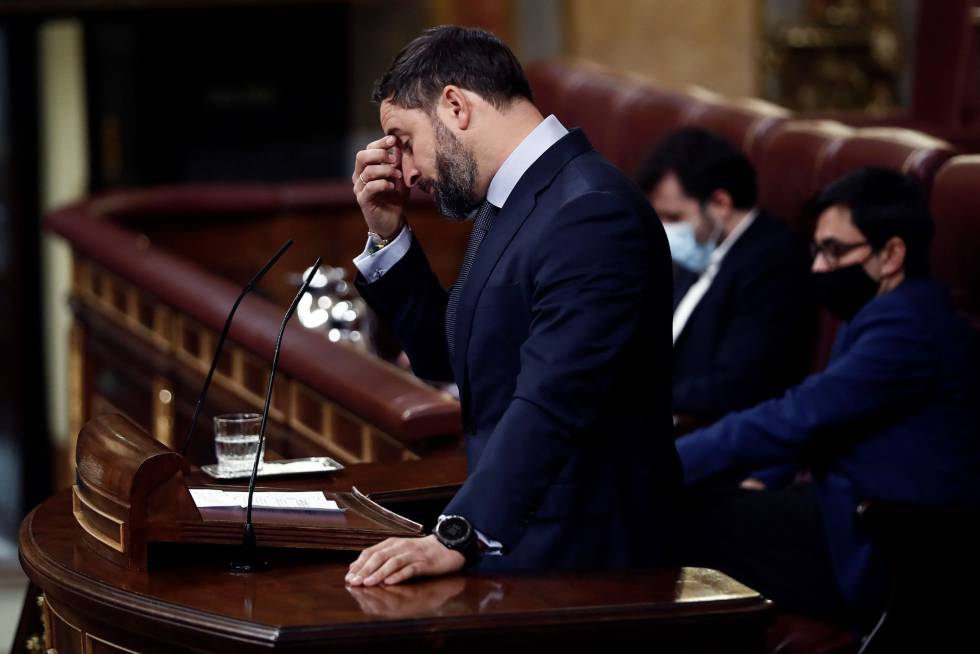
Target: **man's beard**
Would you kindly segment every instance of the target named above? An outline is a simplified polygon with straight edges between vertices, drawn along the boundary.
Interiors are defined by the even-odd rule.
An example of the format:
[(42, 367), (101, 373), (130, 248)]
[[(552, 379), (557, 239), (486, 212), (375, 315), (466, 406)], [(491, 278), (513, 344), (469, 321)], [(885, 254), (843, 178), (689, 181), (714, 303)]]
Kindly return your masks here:
[(448, 218), (461, 221), (467, 219), (482, 203), (481, 199), (475, 197), (473, 190), (477, 173), (477, 164), (473, 155), (463, 144), (442, 122), (438, 117), (433, 117), (432, 122), (435, 134), (435, 153), (438, 181), (431, 182), (437, 210)]

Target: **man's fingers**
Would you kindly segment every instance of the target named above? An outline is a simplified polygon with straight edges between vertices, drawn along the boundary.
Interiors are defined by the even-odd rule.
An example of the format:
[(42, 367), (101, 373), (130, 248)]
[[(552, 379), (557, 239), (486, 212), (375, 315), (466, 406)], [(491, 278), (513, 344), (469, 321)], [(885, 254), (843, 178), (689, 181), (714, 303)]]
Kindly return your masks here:
[(394, 585), (415, 577), (425, 574), (422, 565), (417, 562), (413, 562), (404, 566), (392, 574), (383, 579), (383, 583), (387, 586)]
[(400, 164), (400, 151), (397, 145), (397, 139), (390, 136), (370, 143), (362, 150), (357, 153), (355, 159), (355, 169), (353, 174), (353, 178), (359, 175), (365, 166), (373, 164), (388, 163), (398, 165)]
[(364, 580), (372, 574), (387, 560), (388, 556), (383, 552), (376, 552), (366, 559), (360, 568), (355, 572), (349, 573), (345, 580), (349, 583), (356, 585), (362, 584)]
[(348, 577), (358, 573), (368, 559), (374, 552), (369, 550), (364, 550), (354, 562), (349, 567), (349, 572)]
[(349, 567), (347, 578), (351, 577), (357, 574), (363, 566), (365, 562), (370, 555), (367, 550), (363, 550), (359, 556)]
[(365, 148), (365, 150), (370, 149), (385, 149), (390, 148), (396, 145), (397, 141), (396, 137), (389, 135), (383, 137), (368, 144)]
[(389, 164), (367, 165), (359, 175), (360, 181), (365, 184), (376, 179), (401, 178), (402, 172), (394, 166)]
[(377, 552), (389, 547), (394, 543), (395, 539), (389, 538), (363, 550), (358, 557), (349, 567), (349, 576), (357, 574), (369, 558)]
[(389, 539), (380, 544), (388, 547), (379, 547), (367, 556), (356, 570), (352, 569), (345, 578), (347, 582), (356, 585), (360, 584), (364, 579), (372, 574), (397, 552), (398, 548), (398, 542), (394, 539)]
[(363, 185), (363, 188), (358, 192), (358, 196), (363, 193), (369, 195), (374, 195), (385, 192), (395, 190), (396, 187), (394, 183), (383, 179), (375, 180)]
[(409, 550), (403, 545), (400, 550), (389, 558), (371, 574), (364, 577), (363, 582), (364, 586), (373, 586), (385, 580), (390, 576), (411, 564), (416, 557), (413, 556), (413, 552)]
[(355, 174), (359, 173), (366, 166), (374, 164), (389, 163), (394, 163), (388, 150), (375, 148), (359, 151), (355, 157)]

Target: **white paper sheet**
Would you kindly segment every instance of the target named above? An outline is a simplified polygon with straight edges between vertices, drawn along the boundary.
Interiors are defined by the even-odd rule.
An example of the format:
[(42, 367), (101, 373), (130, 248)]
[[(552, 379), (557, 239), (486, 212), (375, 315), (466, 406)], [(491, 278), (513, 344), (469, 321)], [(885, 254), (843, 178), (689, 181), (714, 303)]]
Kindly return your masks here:
[[(335, 501), (327, 500), (323, 492), (316, 491), (288, 492), (256, 491), (253, 496), (253, 508), (289, 509), (294, 510), (323, 510), (338, 511), (342, 510)], [(190, 488), (190, 492), (197, 508), (229, 507), (246, 508), (248, 495), (247, 491), (226, 491), (218, 489), (202, 488)]]

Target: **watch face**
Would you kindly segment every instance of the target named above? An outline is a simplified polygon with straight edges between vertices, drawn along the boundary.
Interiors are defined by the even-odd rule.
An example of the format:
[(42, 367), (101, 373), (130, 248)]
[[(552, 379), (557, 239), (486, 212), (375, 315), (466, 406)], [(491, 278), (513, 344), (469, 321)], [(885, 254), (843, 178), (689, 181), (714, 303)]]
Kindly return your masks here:
[(448, 539), (453, 540), (458, 540), (466, 536), (467, 526), (462, 521), (455, 519), (444, 521), (440, 532)]
[(468, 538), (471, 532), (471, 528), (468, 522), (463, 518), (456, 516), (452, 516), (445, 519), (439, 524), (437, 529), (439, 537), (448, 545), (453, 545), (460, 544)]

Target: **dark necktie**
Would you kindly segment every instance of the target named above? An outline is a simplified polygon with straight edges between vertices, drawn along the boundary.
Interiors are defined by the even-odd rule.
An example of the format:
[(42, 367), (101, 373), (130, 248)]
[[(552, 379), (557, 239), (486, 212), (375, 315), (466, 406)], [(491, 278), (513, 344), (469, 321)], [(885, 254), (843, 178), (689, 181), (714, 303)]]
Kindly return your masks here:
[(480, 246), (490, 229), (492, 221), (499, 209), (489, 202), (484, 202), (475, 218), (460, 271), (456, 281), (449, 291), (446, 313), (446, 333), (450, 356), (454, 356), (456, 315), (460, 293), (475, 259)]

